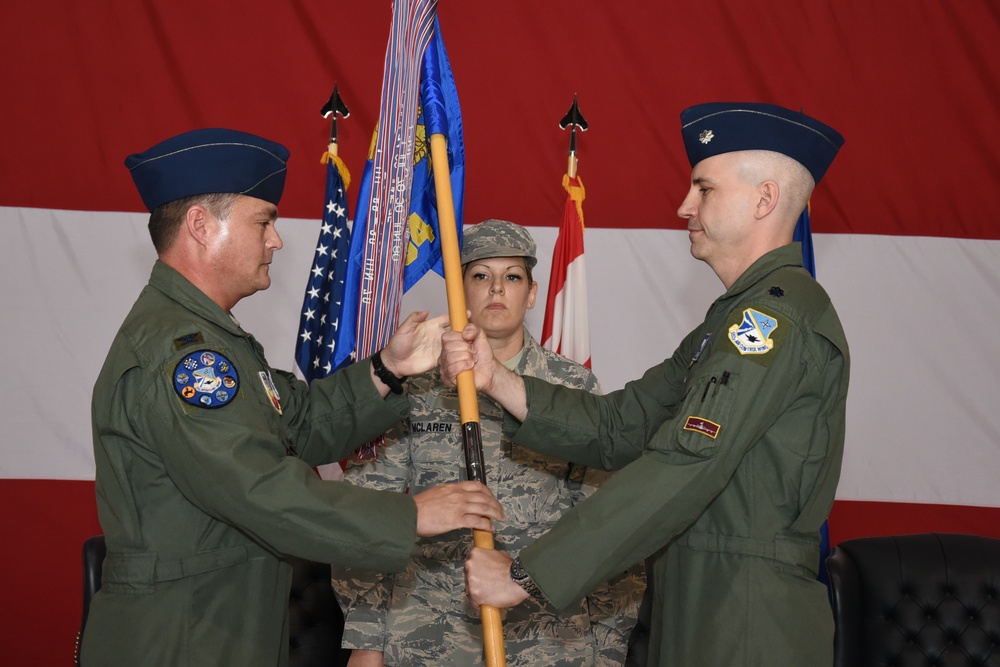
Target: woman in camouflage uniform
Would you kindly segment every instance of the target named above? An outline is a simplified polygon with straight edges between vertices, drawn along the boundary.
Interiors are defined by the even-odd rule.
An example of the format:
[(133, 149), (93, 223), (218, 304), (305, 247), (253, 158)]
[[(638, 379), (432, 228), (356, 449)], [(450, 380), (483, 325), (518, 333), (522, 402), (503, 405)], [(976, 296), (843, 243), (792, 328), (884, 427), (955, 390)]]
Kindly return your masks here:
[[(436, 538), (419, 540), (405, 571), (393, 576), (334, 566), (334, 585), (345, 611), (344, 646), (353, 650), (350, 665), (482, 665), (482, 632), (478, 609), (470, 603), (465, 591), (463, 561), (472, 543), (470, 531), (455, 531)], [(534, 306), (538, 285), (532, 279), (536, 247), (528, 231), (507, 221), (489, 220), (466, 229), (462, 257), (464, 283), (470, 319), (485, 331), (496, 357), (515, 372), (599, 393), (598, 381), (589, 369), (541, 347), (524, 327), (525, 312)], [(588, 666), (623, 665), (643, 586), (637, 567), (602, 585), (581, 602), (561, 611), (547, 603), (529, 602), (505, 613), (504, 624), (508, 665)], [(496, 526), (495, 547), (514, 554), (545, 532), (567, 511), (592, 492), (608, 474), (529, 451), (501, 435), (502, 409), (489, 398), (478, 397), (487, 484), (505, 509), (507, 521)], [(443, 386), (437, 370), (408, 380), (405, 391), (411, 403), (411, 419), (390, 431), (375, 460), (352, 461), (345, 474), (348, 482), (372, 488), (416, 492), (434, 485), (466, 478), (456, 391)]]

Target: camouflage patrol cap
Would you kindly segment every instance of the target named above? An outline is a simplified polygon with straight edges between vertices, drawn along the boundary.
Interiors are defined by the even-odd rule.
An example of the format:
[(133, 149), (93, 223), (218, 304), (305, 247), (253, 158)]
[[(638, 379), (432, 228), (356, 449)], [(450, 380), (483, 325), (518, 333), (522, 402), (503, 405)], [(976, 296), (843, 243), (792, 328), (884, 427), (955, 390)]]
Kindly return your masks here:
[(536, 245), (530, 234), (524, 227), (509, 221), (490, 219), (468, 227), (464, 230), (462, 243), (461, 264), (464, 266), (475, 260), (497, 257), (525, 257), (527, 269), (532, 269), (536, 263)]

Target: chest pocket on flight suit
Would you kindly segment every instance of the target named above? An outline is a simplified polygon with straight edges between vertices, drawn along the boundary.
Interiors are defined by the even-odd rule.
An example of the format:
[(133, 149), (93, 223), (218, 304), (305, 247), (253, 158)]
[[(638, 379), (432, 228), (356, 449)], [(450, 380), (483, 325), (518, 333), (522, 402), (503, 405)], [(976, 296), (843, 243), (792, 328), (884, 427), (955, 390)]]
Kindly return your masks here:
[(713, 456), (718, 447), (730, 439), (728, 428), (733, 428), (731, 423), (739, 384), (739, 375), (736, 371), (714, 368), (691, 378), (688, 393), (674, 422), (672, 429), (676, 435), (676, 446), (678, 450), (696, 457), (705, 458)]

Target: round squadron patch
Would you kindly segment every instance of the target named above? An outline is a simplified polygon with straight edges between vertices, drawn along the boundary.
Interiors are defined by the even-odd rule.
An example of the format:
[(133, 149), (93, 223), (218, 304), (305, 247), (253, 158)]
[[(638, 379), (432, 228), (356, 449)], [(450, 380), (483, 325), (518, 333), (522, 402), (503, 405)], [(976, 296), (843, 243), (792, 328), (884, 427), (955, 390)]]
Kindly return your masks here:
[(176, 366), (173, 376), (174, 386), (177, 393), (185, 402), (199, 407), (210, 408), (222, 407), (232, 401), (239, 389), (239, 380), (237, 370), (227, 358), (217, 352), (206, 350), (200, 350), (187, 355)]

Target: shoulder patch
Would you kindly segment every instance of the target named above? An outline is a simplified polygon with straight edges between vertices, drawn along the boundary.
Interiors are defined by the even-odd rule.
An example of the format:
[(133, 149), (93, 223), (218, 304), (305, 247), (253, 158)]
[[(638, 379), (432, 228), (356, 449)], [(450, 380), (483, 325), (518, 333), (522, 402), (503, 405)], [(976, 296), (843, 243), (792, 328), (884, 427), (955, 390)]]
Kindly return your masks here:
[(182, 400), (192, 405), (205, 408), (219, 408), (231, 402), (239, 390), (239, 379), (237, 369), (225, 356), (211, 350), (200, 350), (188, 354), (177, 365), (174, 371), (173, 379), (175, 390)]
[(768, 337), (778, 326), (778, 319), (751, 308), (746, 308), (743, 312), (742, 322), (732, 325), (728, 331), (730, 340), (737, 349), (741, 355), (756, 354), (765, 354), (773, 348), (775, 342)]

